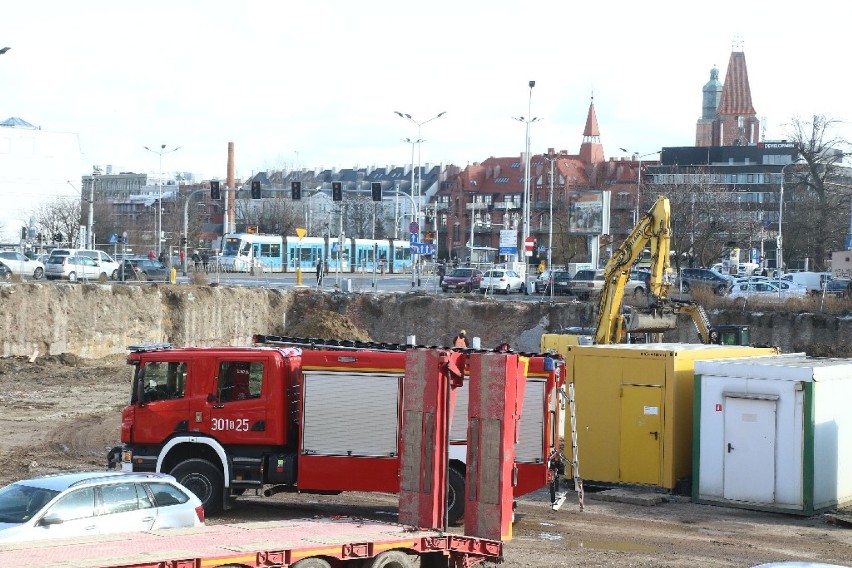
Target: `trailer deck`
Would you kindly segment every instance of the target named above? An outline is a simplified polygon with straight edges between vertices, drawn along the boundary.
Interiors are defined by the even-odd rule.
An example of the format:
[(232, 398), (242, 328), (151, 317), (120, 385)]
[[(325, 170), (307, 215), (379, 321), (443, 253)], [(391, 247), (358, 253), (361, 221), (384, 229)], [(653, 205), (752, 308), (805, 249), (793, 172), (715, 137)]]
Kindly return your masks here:
[(211, 567), (237, 564), (251, 567), (288, 566), (304, 558), (320, 556), (330, 559), (349, 560), (371, 558), (389, 550), (399, 550), (413, 554), (435, 553), (452, 556), (453, 552), (484, 560), (501, 557), (503, 543), (431, 530), (420, 530), (395, 524), (363, 520), (348, 517), (243, 523), (80, 538), (59, 539), (52, 541), (0, 544), (0, 566), (55, 568), (177, 568)]

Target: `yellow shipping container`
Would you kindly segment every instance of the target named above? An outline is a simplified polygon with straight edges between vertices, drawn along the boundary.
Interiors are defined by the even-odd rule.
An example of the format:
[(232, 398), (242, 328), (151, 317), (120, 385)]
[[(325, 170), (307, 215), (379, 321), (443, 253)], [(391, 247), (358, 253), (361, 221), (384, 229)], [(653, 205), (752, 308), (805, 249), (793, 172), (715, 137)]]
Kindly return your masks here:
[[(678, 480), (691, 476), (694, 364), (699, 360), (764, 356), (778, 353), (775, 348), (676, 343), (654, 344), (620, 344), (565, 347), (567, 381), (574, 381), (579, 472), (582, 479), (593, 482), (649, 485), (673, 491)], [(565, 441), (571, 440), (570, 421), (566, 420)]]

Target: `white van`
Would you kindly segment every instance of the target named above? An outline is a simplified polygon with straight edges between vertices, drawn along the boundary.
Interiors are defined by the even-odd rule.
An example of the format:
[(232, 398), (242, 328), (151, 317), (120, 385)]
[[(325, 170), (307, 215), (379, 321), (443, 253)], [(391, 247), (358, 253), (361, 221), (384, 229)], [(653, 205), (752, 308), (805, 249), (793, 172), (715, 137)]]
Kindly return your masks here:
[(91, 258), (97, 262), (101, 272), (106, 273), (110, 280), (118, 280), (120, 264), (103, 251), (91, 249), (76, 249), (56, 248), (51, 251), (51, 255), (78, 256), (83, 256)]
[(831, 272), (796, 272), (784, 274), (781, 278), (786, 281), (806, 287), (809, 293), (819, 293), (824, 289), (825, 283), (832, 278)]

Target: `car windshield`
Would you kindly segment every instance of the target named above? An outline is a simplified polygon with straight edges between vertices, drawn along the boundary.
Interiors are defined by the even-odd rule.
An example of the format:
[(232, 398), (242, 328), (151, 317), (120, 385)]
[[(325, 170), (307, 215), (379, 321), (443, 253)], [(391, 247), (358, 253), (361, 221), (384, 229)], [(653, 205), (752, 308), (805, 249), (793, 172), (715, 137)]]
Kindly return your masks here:
[(23, 523), (27, 521), (59, 493), (58, 491), (30, 486), (19, 483), (15, 483), (0, 489), (0, 522), (13, 523)]

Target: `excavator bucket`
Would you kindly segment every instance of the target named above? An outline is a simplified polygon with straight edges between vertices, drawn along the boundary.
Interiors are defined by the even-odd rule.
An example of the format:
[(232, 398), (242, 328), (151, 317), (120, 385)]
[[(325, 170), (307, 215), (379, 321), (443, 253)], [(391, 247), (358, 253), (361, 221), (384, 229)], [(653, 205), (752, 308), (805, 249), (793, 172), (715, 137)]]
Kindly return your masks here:
[(677, 326), (677, 315), (669, 311), (662, 311), (654, 310), (646, 312), (642, 312), (634, 310), (625, 318), (625, 331), (631, 333), (640, 332), (655, 333), (659, 333), (675, 329)]

